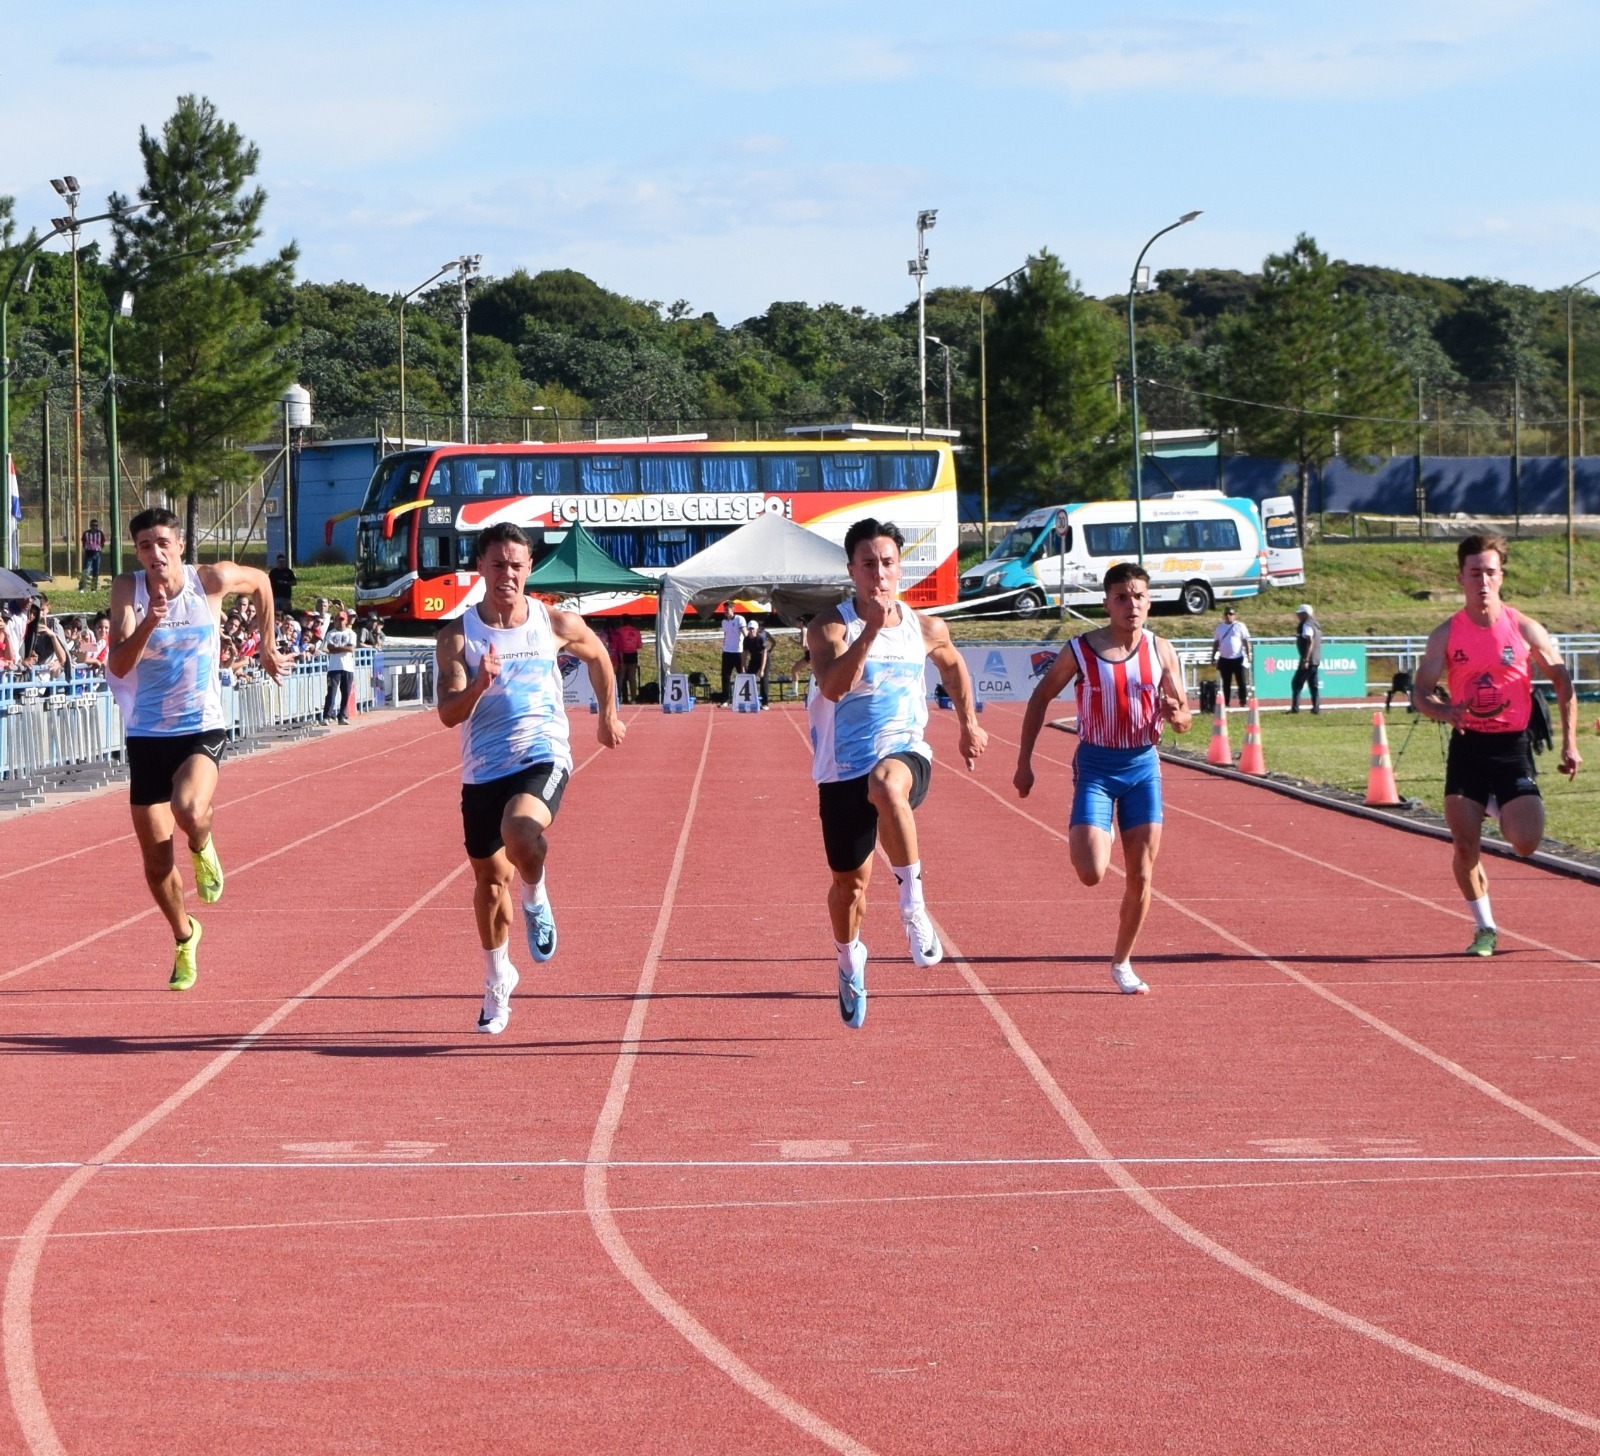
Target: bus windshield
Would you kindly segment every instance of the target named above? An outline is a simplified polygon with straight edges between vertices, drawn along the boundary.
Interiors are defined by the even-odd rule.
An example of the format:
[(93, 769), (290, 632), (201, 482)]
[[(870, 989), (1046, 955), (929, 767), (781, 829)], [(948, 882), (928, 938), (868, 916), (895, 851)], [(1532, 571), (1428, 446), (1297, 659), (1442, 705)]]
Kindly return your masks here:
[(1017, 527), (1010, 531), (995, 550), (994, 555), (995, 559), (1020, 559), (1026, 557), (1038, 538), (1038, 530), (1030, 528)]
[(415, 499), (422, 470), (429, 458), (426, 453), (412, 452), (390, 456), (380, 463), (369, 484), (361, 511), (368, 514), (388, 510), (396, 505)]

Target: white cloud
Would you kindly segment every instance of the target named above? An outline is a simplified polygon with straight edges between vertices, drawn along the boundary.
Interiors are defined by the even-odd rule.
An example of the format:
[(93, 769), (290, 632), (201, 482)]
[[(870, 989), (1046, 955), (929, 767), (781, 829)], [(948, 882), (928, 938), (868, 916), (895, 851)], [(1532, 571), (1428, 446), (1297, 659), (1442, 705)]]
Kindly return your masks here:
[(57, 61), (64, 65), (97, 68), (136, 68), (165, 67), (207, 62), (212, 59), (211, 55), (182, 42), (165, 42), (149, 40), (130, 40), (119, 42), (94, 43), (65, 48), (58, 52)]

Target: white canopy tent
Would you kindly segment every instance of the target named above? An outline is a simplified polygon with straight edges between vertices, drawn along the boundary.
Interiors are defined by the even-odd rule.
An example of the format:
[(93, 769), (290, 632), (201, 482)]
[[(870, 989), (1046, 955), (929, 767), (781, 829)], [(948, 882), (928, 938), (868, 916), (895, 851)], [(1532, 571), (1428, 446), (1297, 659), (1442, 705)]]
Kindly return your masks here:
[(788, 622), (826, 609), (849, 596), (852, 590), (843, 548), (775, 513), (769, 513), (746, 525), (661, 576), (658, 602), (657, 651), (661, 675), (670, 671), (684, 612), (692, 605), (701, 613), (731, 599), (752, 598), (771, 601), (774, 610)]

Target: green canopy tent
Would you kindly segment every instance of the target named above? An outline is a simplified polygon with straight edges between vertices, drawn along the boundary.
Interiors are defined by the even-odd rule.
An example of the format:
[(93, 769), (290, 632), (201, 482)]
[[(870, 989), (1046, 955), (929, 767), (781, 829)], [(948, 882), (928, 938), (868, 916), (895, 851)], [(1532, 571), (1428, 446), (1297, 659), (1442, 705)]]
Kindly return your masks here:
[(566, 597), (598, 592), (655, 596), (659, 591), (658, 580), (619, 565), (588, 533), (581, 524), (574, 524), (554, 551), (531, 572), (527, 581), (527, 590)]

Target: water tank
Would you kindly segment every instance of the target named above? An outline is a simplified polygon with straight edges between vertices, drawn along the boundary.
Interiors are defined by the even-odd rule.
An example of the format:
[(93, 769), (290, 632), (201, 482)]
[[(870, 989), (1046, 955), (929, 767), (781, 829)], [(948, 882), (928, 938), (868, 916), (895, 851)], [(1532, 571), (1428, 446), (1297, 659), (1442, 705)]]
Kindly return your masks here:
[(281, 400), (285, 407), (287, 426), (292, 429), (309, 429), (312, 425), (311, 396), (309, 390), (298, 383), (293, 383), (282, 393)]

